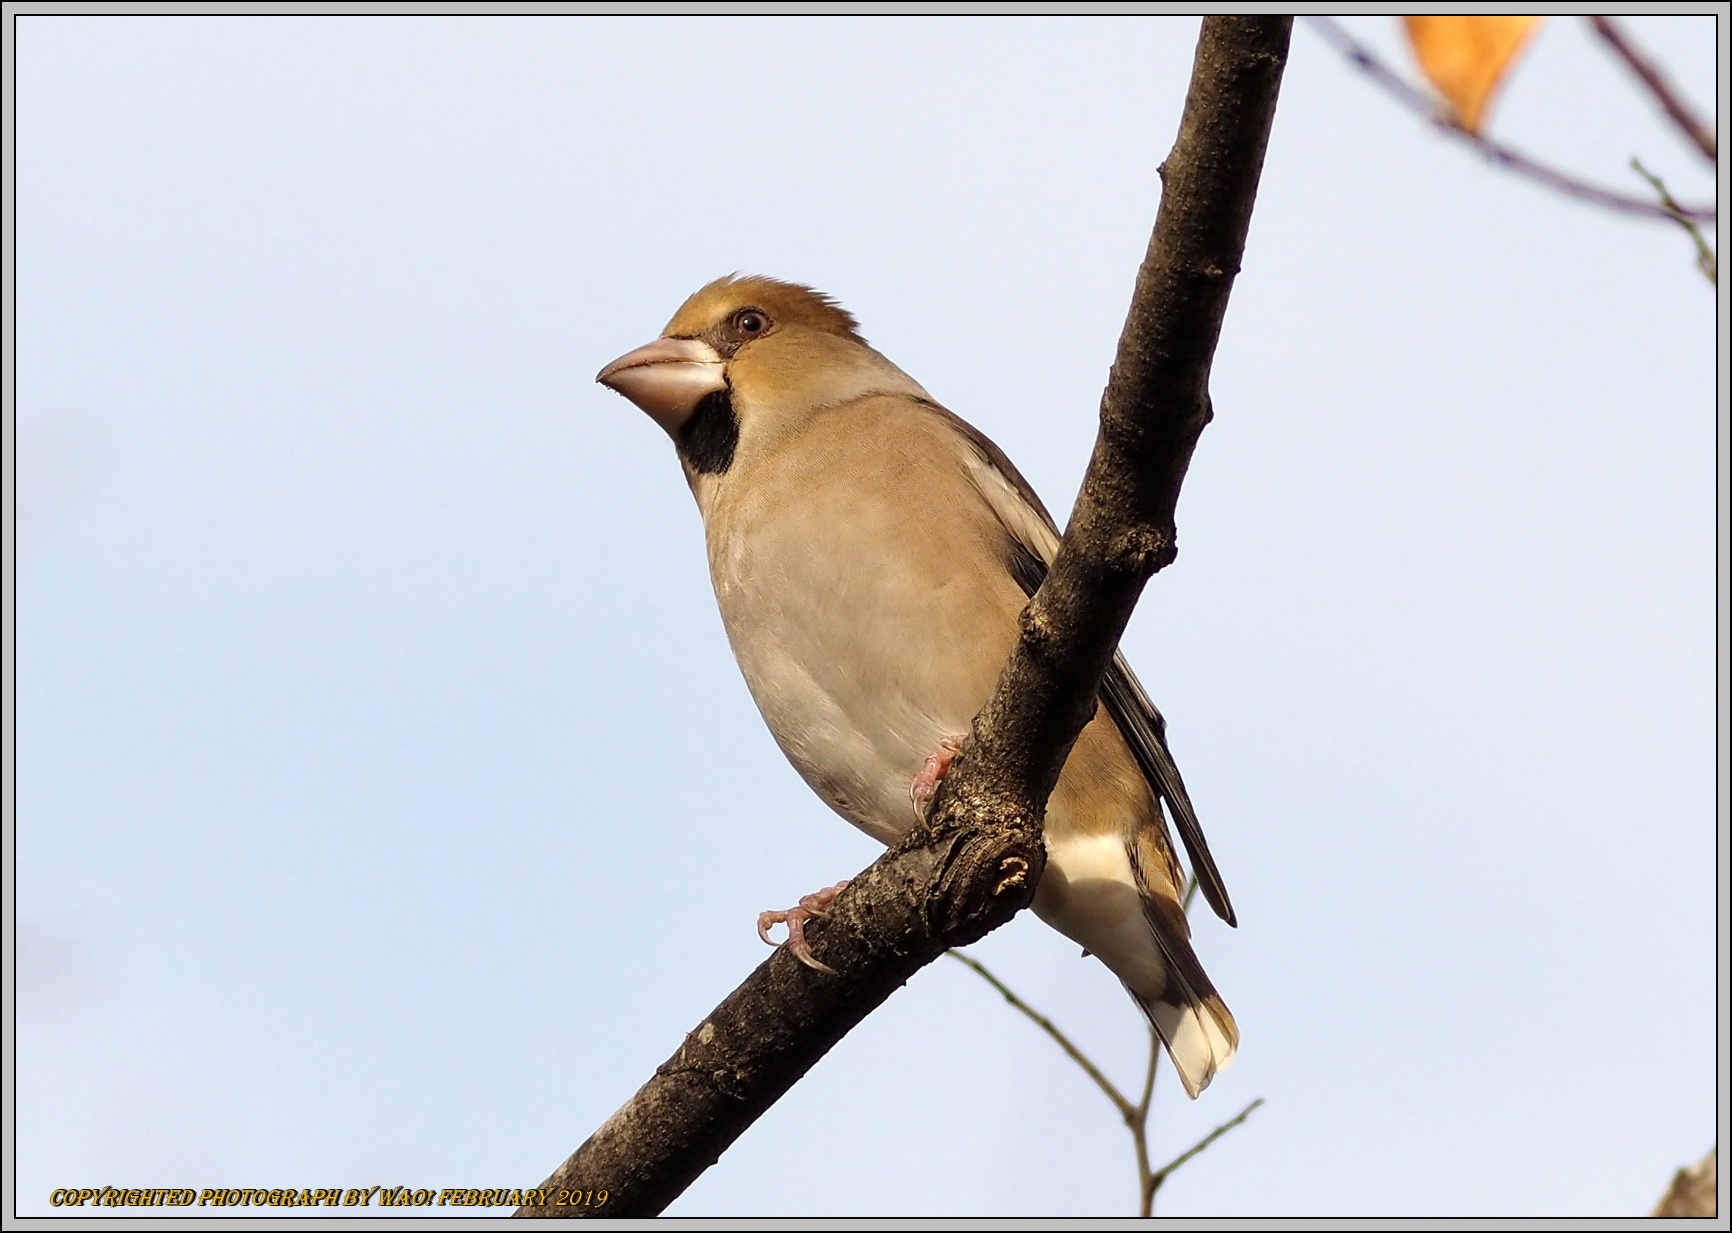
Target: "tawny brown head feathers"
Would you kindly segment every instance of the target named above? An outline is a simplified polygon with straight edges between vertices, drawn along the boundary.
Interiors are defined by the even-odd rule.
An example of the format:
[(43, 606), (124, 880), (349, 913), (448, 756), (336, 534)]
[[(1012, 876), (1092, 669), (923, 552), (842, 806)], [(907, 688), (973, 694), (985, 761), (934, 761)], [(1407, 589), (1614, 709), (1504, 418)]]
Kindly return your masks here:
[(738, 328), (745, 314), (757, 311), (764, 331), (780, 326), (799, 326), (866, 344), (855, 318), (827, 295), (806, 286), (765, 277), (734, 274), (713, 281), (687, 299), (662, 333), (672, 338), (702, 338), (713, 346), (742, 345), (760, 331)]
[(673, 439), (689, 477), (728, 475), (738, 455), (768, 457), (786, 437), (817, 416), (876, 394), (932, 402), (921, 386), (864, 342), (854, 318), (829, 297), (804, 286), (764, 277), (729, 276), (709, 284), (687, 300), (658, 339), (613, 361), (596, 378), (646, 411)]
[(854, 317), (829, 297), (806, 286), (765, 277), (731, 275), (712, 282), (687, 299), (658, 339), (610, 363), (596, 379), (635, 402), (671, 435), (687, 465), (706, 475), (725, 472), (743, 431), (749, 437), (784, 430), (812, 415), (875, 392), (927, 398), (919, 386), (867, 344)]

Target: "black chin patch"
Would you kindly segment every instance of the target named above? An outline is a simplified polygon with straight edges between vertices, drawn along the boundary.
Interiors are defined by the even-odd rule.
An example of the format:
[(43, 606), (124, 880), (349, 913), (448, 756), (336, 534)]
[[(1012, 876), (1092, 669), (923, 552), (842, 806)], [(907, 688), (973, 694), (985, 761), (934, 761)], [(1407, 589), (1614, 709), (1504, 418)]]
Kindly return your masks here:
[(728, 470), (732, 463), (739, 434), (739, 423), (731, 403), (730, 390), (722, 389), (706, 395), (679, 431), (677, 447), (680, 453), (693, 469), (700, 474), (720, 475)]

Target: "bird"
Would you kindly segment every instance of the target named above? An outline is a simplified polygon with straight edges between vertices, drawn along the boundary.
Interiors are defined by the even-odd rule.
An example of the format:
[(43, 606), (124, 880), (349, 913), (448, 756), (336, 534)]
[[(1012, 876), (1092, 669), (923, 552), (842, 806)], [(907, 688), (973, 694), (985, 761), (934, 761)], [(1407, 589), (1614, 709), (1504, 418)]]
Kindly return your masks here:
[[(841, 817), (888, 846), (917, 825), (1014, 646), (1018, 617), (1057, 553), (1060, 533), (1036, 493), (999, 448), (867, 343), (854, 316), (830, 296), (801, 284), (737, 273), (712, 281), (686, 299), (658, 338), (607, 364), (596, 380), (641, 408), (669, 437), (701, 515), (712, 582), (726, 634), (750, 692), (780, 750), (814, 792)], [(1048, 802), (1044, 825), (1047, 861), (1031, 906), (1036, 916), (1104, 963), (1118, 978), (1164, 1044), (1188, 1096), (1196, 1097), (1237, 1052), (1240, 1029), (1194, 953), (1184, 902), (1186, 880), (1166, 824), (1170, 811), (1202, 894), (1220, 917), (1236, 926), (1235, 914), (1166, 741), (1165, 722), (1119, 653), (1110, 663), (1095, 714), (1077, 739)], [(807, 965), (828, 972), (805, 945), (803, 923), (823, 913), (845, 881), (759, 918), (760, 937), (776, 922), (788, 926), (788, 948)]]

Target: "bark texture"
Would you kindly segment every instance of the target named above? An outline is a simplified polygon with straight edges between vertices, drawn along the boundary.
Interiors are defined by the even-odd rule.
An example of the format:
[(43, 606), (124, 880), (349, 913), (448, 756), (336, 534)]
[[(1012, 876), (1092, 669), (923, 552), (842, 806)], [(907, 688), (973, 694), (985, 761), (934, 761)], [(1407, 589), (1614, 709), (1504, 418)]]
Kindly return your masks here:
[(950, 948), (973, 942), (1030, 904), (1045, 858), (1041, 831), (1044, 806), (1074, 742), (1094, 710), (1103, 673), (1145, 582), (1176, 555), (1175, 506), (1195, 443), (1211, 414), (1206, 385), (1231, 286), (1240, 264), (1291, 32), (1290, 17), (1213, 17), (1204, 19), (1179, 135), (1162, 171), (1164, 193), (1101, 408), (1101, 428), (1083, 487), (1054, 566), (1021, 618), (1021, 636), (964, 752), (941, 785), (928, 821), (857, 877), (807, 933), (813, 952), (837, 974), (812, 972), (780, 948), (698, 1026), (640, 1090), (542, 1183), (543, 1192), (582, 1192), (574, 1203), (520, 1208), (517, 1215), (637, 1217), (658, 1214), (846, 1033), (920, 969)]
[(1666, 1194), (1652, 1214), (1656, 1218), (1694, 1218), (1715, 1217), (1717, 1213), (1717, 1147), (1693, 1167), (1678, 1169)]

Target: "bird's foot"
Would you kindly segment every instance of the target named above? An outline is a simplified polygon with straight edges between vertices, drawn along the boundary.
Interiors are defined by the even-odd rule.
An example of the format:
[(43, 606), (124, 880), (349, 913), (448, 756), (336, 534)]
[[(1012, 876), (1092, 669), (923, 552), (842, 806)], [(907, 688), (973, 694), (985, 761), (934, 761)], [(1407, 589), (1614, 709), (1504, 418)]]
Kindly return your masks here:
[(910, 783), (909, 794), (917, 816), (924, 820), (939, 783), (946, 775), (955, 759), (960, 753), (967, 738), (966, 734), (944, 737), (940, 742), (938, 750), (926, 758), (921, 770)]
[(795, 907), (779, 911), (767, 911), (760, 913), (757, 925), (759, 936), (768, 945), (777, 945), (767, 932), (775, 924), (786, 924), (788, 932), (786, 944), (789, 950), (802, 964), (823, 973), (834, 975), (834, 970), (813, 956), (804, 935), (804, 924), (808, 919), (825, 916), (827, 909), (849, 882), (845, 880), (828, 888), (803, 896)]

